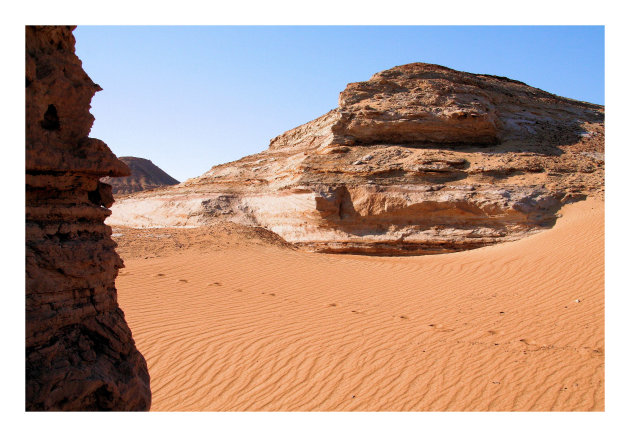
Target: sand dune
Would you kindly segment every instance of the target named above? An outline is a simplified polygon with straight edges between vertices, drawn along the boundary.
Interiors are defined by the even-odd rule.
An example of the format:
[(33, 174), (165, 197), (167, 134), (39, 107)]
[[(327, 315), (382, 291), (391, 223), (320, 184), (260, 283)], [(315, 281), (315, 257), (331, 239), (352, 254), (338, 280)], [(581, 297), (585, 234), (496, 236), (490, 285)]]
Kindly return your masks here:
[(118, 237), (126, 266), (117, 280), (119, 300), (139, 349), (148, 361), (153, 395), (152, 410), (236, 411), (359, 410), (483, 411), (492, 410), (604, 410), (604, 203), (593, 199), (565, 206), (554, 228), (516, 242), (451, 254), (402, 258), (312, 254), (270, 244), (230, 240), (235, 234), (224, 234), (211, 243), (180, 250), (161, 250), (152, 256), (150, 246), (132, 256), (130, 239)]

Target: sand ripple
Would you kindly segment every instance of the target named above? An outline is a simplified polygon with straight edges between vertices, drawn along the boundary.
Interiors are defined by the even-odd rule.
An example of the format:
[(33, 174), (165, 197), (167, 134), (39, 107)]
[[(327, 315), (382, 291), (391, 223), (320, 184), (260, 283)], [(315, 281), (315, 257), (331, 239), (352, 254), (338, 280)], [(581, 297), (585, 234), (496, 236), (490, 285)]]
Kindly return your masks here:
[(126, 267), (117, 281), (119, 300), (140, 350), (147, 360), (152, 380), (153, 410), (238, 411), (345, 410), (604, 410), (604, 204), (591, 200), (567, 206), (555, 228), (520, 241), (456, 254), (406, 258), (381, 258), (303, 253), (272, 246), (238, 246), (217, 250), (192, 250), (153, 258), (125, 258)]

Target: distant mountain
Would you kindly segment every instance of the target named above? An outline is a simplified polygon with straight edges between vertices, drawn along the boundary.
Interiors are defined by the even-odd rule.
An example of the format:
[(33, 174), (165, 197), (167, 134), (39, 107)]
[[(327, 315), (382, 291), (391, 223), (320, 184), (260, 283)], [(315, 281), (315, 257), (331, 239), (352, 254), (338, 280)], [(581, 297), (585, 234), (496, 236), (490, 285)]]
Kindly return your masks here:
[(112, 186), (112, 193), (116, 195), (127, 194), (165, 186), (178, 184), (179, 182), (154, 164), (150, 160), (136, 157), (120, 157), (119, 159), (125, 163), (131, 170), (131, 175), (126, 177), (105, 177), (100, 180)]

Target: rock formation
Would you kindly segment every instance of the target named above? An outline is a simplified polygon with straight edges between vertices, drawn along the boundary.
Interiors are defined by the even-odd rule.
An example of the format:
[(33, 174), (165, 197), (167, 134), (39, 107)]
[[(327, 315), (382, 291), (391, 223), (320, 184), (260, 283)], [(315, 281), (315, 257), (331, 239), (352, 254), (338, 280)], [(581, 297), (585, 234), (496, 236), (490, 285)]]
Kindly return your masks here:
[(139, 191), (148, 190), (164, 186), (175, 185), (180, 183), (154, 164), (150, 160), (136, 157), (118, 157), (131, 169), (131, 175), (119, 177), (105, 177), (101, 179), (101, 182), (111, 185), (113, 194), (118, 195), (128, 194)]
[(211, 169), (205, 174), (176, 186), (130, 196), (113, 206), (109, 224), (137, 227), (166, 226), (197, 226), (224, 220), (268, 228), (291, 243), (316, 251), (397, 255), (437, 253), (469, 249), (520, 238), (552, 225), (561, 204), (591, 195), (601, 196), (604, 188), (604, 107), (563, 98), (506, 78), (461, 72), (435, 65), (415, 63), (377, 73), (369, 81), (349, 84), (339, 97), (339, 107), (316, 119), (272, 139), (268, 150)]
[(136, 348), (122, 311), (118, 306), (114, 281), (122, 262), (114, 249), (110, 228), (104, 224), (113, 200), (109, 186), (98, 181), (100, 177), (129, 175), (129, 169), (99, 140), (88, 137), (93, 121), (89, 110), (92, 97), (100, 88), (87, 76), (74, 52), (75, 41), (70, 26), (27, 26), (26, 31), (26, 410), (148, 410), (151, 399), (146, 361)]

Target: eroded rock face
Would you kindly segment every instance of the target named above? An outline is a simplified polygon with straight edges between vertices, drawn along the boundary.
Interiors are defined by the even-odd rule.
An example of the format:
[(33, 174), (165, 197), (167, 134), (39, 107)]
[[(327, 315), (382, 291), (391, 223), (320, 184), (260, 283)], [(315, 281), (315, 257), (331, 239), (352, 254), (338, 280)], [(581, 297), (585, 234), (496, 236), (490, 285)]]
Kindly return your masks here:
[(437, 253), (469, 249), (517, 239), (551, 226), (562, 203), (604, 194), (604, 107), (560, 97), (506, 78), (465, 73), (434, 65), (417, 63), (396, 67), (373, 76), (369, 81), (351, 84), (340, 94), (339, 108), (273, 139), (267, 151), (212, 168), (208, 173), (171, 188), (136, 194), (117, 203), (107, 223), (132, 227), (173, 226), (198, 226), (223, 220), (267, 228), (292, 243), (314, 251), (395, 255)]
[[(339, 96), (339, 119), (333, 124), (334, 142), (344, 144), (374, 144), (379, 143), (412, 144), (427, 143), (461, 145), (492, 145), (510, 140), (521, 139), (531, 141), (539, 136), (544, 143), (550, 131), (561, 131), (567, 136), (566, 144), (576, 142), (579, 138), (571, 136), (568, 128), (572, 125), (579, 125), (585, 111), (599, 111), (599, 106), (562, 98), (507, 78), (488, 75), (480, 75), (461, 72), (437, 65), (416, 63), (401, 66), (375, 74), (369, 81), (350, 84)], [(580, 126), (573, 126), (575, 136)]]
[(102, 141), (88, 137), (93, 121), (89, 111), (91, 98), (100, 88), (87, 76), (74, 52), (75, 41), (70, 26), (27, 26), (26, 31), (26, 410), (149, 410), (151, 398), (146, 362), (136, 348), (122, 311), (118, 306), (114, 281), (122, 262), (114, 249), (110, 228), (104, 224), (113, 200), (110, 186), (100, 182), (99, 177), (129, 175), (129, 170)]
[(157, 166), (151, 161), (147, 159), (135, 157), (118, 157), (130, 168), (131, 172), (130, 176), (116, 177), (103, 177), (101, 181), (112, 186), (112, 194), (119, 195), (130, 194), (139, 191), (148, 190), (171, 185), (175, 185), (180, 182), (173, 178)]

